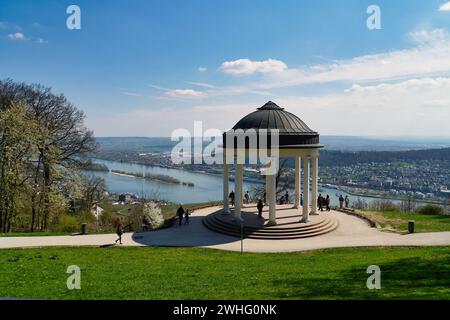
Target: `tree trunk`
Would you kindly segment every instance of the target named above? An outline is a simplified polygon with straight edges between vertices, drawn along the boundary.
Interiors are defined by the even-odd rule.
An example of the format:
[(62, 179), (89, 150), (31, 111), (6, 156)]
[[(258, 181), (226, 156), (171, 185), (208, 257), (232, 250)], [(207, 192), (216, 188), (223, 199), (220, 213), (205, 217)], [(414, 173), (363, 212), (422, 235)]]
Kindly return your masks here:
[(45, 163), (44, 164), (43, 166), (44, 170), (44, 182), (43, 180), (44, 186), (43, 190), (44, 206), (43, 210), (42, 229), (47, 231), (49, 215), (50, 207), (50, 200), (49, 196), (51, 181), (50, 183), (51, 175), (51, 170), (49, 165)]
[(37, 211), (36, 206), (36, 199), (38, 191), (39, 173), (39, 172), (41, 165), (41, 157), (39, 157), (36, 169), (34, 183), (33, 189), (34, 188), (31, 200), (32, 212), (32, 218), (30, 232), (34, 232)]

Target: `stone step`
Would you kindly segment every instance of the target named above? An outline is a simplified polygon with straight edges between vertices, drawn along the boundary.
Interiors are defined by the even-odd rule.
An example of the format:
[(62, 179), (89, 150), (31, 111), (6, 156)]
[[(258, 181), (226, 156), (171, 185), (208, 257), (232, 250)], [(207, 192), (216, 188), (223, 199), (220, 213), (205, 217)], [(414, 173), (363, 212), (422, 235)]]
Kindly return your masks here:
[[(336, 229), (338, 225), (337, 220), (331, 219), (327, 217), (327, 218), (316, 224), (311, 228), (306, 229), (301, 227), (296, 228), (291, 228), (288, 230), (271, 230), (270, 227), (261, 228), (256, 230), (248, 230), (244, 227), (244, 237), (252, 239), (280, 240), (285, 239), (297, 239), (318, 236), (332, 231)], [(220, 219), (214, 219), (214, 213), (212, 215), (205, 217), (202, 222), (209, 229), (216, 232), (239, 238), (241, 237), (241, 231), (239, 226), (235, 224), (221, 224), (222, 220)]]
[[(303, 225), (295, 227), (281, 228), (274, 228), (273, 226), (261, 228), (257, 228), (247, 227), (244, 228), (246, 232), (261, 232), (262, 229), (266, 233), (283, 234), (292, 233), (296, 233), (300, 231), (304, 231), (315, 230), (324, 226), (329, 223), (330, 219), (326, 218), (319, 222), (314, 224)], [(233, 223), (227, 223), (213, 215), (205, 218), (209, 222), (214, 225), (219, 225), (226, 229), (239, 230), (240, 233), (240, 225)]]
[[(300, 228), (307, 230), (308, 229), (317, 227), (325, 223), (326, 220), (330, 218), (326, 217), (324, 218), (326, 219), (319, 220), (321, 221), (306, 224), (299, 226), (280, 225), (270, 226), (263, 226), (264, 230), (270, 230), (275, 232), (280, 231), (297, 230)], [(210, 218), (225, 226), (232, 227), (238, 226), (240, 229), (240, 226), (235, 222), (233, 222), (225, 221), (223, 217), (219, 214), (213, 214), (208, 216), (205, 218)], [(247, 226), (246, 225), (246, 229), (251, 230), (259, 230), (262, 228)], [(300, 220), (301, 216), (300, 217), (299, 215), (298, 220)]]
[[(322, 235), (330, 232), (336, 229), (337, 225), (333, 225), (326, 229), (320, 231), (305, 233), (305, 234), (283, 235), (265, 235), (245, 234), (243, 238), (250, 239), (273, 240), (280, 240), (297, 239), (313, 237)], [(219, 230), (212, 230), (214, 231), (223, 234), (238, 238), (240, 238), (240, 234), (238, 234), (234, 232)]]
[[(334, 223), (328, 222), (319, 227), (312, 229), (304, 230), (300, 229), (296, 230), (291, 230), (288, 232), (269, 232), (265, 229), (261, 229), (256, 231), (244, 229), (244, 233), (248, 235), (258, 235), (279, 236), (300, 235), (305, 234), (312, 233), (328, 229)], [(233, 228), (229, 228), (219, 225), (212, 223), (210, 219), (209, 221), (204, 221), (209, 227), (218, 230), (225, 231), (236, 234), (240, 236), (241, 231), (240, 228), (235, 227)]]

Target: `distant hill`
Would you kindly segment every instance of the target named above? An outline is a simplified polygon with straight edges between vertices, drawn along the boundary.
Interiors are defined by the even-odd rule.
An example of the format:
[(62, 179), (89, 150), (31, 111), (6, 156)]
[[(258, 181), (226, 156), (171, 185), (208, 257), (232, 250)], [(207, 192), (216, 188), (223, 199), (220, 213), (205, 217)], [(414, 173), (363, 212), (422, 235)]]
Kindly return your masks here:
[(389, 162), (402, 161), (406, 162), (410, 161), (433, 160), (450, 161), (450, 148), (443, 148), (439, 149), (428, 149), (422, 150), (400, 151), (364, 151), (352, 152), (324, 150), (320, 152), (320, 166), (331, 166), (350, 165), (358, 163), (385, 163)]
[[(325, 150), (344, 151), (398, 151), (428, 149), (436, 149), (450, 147), (450, 138), (379, 138), (363, 137), (341, 136), (327, 136), (325, 135), (320, 137), (321, 143), (325, 145)], [(176, 143), (171, 141), (169, 137), (101, 137), (96, 139), (100, 147), (101, 151), (108, 152), (122, 151), (123, 152), (136, 152), (140, 153), (151, 152), (166, 152), (171, 150)]]
[(117, 151), (128, 152), (144, 153), (151, 152), (163, 152), (170, 151), (176, 144), (176, 142), (172, 142), (170, 138), (166, 137), (153, 137), (149, 138), (145, 137), (102, 137), (98, 138), (95, 138), (100, 148), (100, 152), (113, 152)]
[[(450, 147), (444, 148), (433, 148), (433, 143), (426, 145), (423, 141), (415, 143), (411, 141), (404, 142), (391, 140), (387, 141), (368, 138), (356, 137), (330, 137), (325, 136), (320, 138), (327, 148), (320, 150), (320, 166), (335, 166), (350, 165), (358, 163), (383, 163), (399, 161), (439, 160), (450, 161)], [(139, 158), (138, 154), (143, 153), (157, 153), (170, 152), (177, 142), (172, 142), (170, 138), (164, 138), (116, 137), (112, 138), (97, 138), (97, 142), (100, 147), (97, 157), (110, 160), (128, 161), (132, 162)], [(293, 168), (294, 164), (293, 158), (287, 158), (287, 165)]]
[(357, 151), (401, 151), (427, 149), (434, 149), (450, 147), (450, 138), (420, 138), (422, 137), (414, 138), (388, 138), (341, 136), (325, 136), (320, 136), (321, 143), (325, 145), (326, 150)]

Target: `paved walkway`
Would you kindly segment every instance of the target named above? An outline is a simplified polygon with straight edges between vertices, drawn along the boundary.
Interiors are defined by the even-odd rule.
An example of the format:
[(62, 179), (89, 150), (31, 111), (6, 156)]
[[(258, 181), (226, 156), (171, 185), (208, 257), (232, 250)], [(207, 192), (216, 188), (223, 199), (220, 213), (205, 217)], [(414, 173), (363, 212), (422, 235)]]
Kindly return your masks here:
[[(450, 232), (420, 233), (405, 235), (383, 232), (369, 226), (362, 219), (332, 210), (331, 214), (339, 221), (339, 227), (330, 233), (316, 237), (291, 240), (264, 240), (248, 239), (244, 240), (244, 251), (251, 252), (290, 252), (339, 247), (388, 246), (445, 246), (450, 245)], [(205, 215), (220, 209), (219, 207), (212, 207), (196, 211), (191, 217), (191, 223), (187, 226), (174, 226), (170, 228), (154, 232), (136, 233), (126, 233), (123, 237), (123, 246), (166, 246), (189, 247), (203, 247), (234, 251), (240, 251), (240, 239), (216, 233), (209, 230), (202, 225), (201, 220)], [(6, 237), (0, 238), (0, 248), (38, 247), (57, 246), (105, 246), (112, 245), (117, 236), (112, 234), (104, 235), (68, 236), (24, 237)]]

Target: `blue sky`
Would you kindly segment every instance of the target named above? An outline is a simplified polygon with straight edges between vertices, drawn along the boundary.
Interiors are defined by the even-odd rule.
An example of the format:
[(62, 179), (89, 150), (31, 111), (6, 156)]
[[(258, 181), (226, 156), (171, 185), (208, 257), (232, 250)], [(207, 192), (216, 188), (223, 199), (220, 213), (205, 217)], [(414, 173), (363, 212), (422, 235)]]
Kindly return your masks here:
[[(190, 1), (112, 1), (0, 0), (0, 77), (51, 86), (55, 92), (62, 92), (87, 115), (86, 123), (99, 136), (168, 136), (176, 128), (193, 129), (193, 120), (202, 120), (205, 128), (227, 129), (243, 116), (271, 99), (301, 117), (314, 129), (324, 134), (347, 135), (405, 136), (412, 135), (450, 136), (450, 6), (445, 0), (373, 1), (354, 0), (338, 1), (263, 1), (259, 0), (231, 1), (194, 0)], [(66, 25), (66, 7), (76, 3), (81, 9), (81, 30), (67, 30)], [(369, 30), (366, 26), (367, 6), (377, 4), (381, 10), (382, 30)]]

